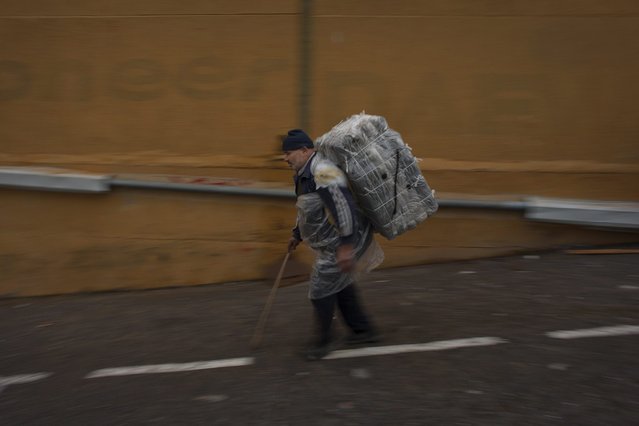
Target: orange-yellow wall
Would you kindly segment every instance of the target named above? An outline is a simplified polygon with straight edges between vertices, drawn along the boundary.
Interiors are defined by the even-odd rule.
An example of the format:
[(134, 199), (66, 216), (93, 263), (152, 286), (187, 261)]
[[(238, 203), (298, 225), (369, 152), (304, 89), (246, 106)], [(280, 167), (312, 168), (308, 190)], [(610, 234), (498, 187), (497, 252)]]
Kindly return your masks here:
[[(383, 115), (413, 149), (430, 184), (443, 195), (515, 199), (526, 195), (605, 200), (639, 200), (639, 84), (639, 3), (630, 0), (602, 1), (481, 2), (473, 1), (313, 1), (308, 44), (303, 44), (303, 1), (267, 1), (11, 1), (0, 3), (0, 166), (60, 166), (82, 171), (232, 177), (281, 185), (289, 182), (290, 173), (277, 158), (277, 136), (307, 120), (309, 133), (317, 137), (345, 116), (362, 111)], [(119, 189), (107, 194), (83, 195), (0, 189), (0, 295), (32, 295), (79, 291), (194, 284), (260, 278), (264, 266), (279, 258), (293, 220), (292, 201), (172, 192)], [(570, 245), (636, 241), (636, 235), (523, 222), (520, 214), (442, 209), (435, 218), (385, 246), (388, 267)]]

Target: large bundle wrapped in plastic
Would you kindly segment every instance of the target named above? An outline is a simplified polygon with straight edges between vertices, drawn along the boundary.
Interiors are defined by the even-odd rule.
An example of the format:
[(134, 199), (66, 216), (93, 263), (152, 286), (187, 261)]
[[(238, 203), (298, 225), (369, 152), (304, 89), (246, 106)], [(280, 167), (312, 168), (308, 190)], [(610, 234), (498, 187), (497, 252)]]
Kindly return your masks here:
[(432, 190), (422, 175), (412, 151), (403, 141), (399, 133), (389, 128), (384, 117), (361, 113), (350, 117), (337, 125), (315, 141), (318, 152), (338, 165), (347, 175), (351, 188), (359, 206), (372, 223), (376, 231), (390, 240), (413, 228), (436, 212), (438, 205)]

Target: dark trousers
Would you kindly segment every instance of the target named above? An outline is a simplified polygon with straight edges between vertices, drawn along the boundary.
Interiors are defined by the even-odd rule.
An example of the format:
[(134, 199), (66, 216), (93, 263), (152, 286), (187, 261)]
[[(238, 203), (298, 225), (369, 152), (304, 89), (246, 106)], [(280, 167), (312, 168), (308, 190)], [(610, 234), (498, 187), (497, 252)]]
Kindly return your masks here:
[(337, 305), (345, 322), (354, 333), (360, 333), (372, 331), (372, 325), (362, 308), (358, 300), (357, 291), (354, 284), (352, 284), (335, 294), (319, 299), (311, 299), (315, 309), (318, 326), (318, 345), (324, 345), (330, 342), (331, 338), (331, 327), (336, 305)]

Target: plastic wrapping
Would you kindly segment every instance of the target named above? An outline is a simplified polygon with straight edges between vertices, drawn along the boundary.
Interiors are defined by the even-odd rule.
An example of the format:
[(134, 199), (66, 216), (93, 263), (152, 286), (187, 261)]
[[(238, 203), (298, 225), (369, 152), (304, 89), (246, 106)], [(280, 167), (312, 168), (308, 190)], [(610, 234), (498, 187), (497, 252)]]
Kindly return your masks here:
[(311, 299), (323, 298), (340, 291), (358, 279), (362, 273), (370, 271), (383, 262), (383, 252), (374, 239), (371, 225), (365, 217), (357, 221), (357, 236), (354, 249), (356, 261), (355, 271), (351, 273), (342, 273), (337, 263), (336, 256), (336, 251), (339, 244), (339, 236), (335, 227), (331, 224), (322, 200), (317, 192), (298, 196), (297, 202), (298, 214), (297, 224), (303, 239), (315, 252), (316, 258), (310, 278), (309, 295)]
[(412, 151), (403, 141), (399, 133), (388, 127), (385, 117), (362, 114), (350, 116), (315, 141), (317, 151), (340, 167), (347, 175), (351, 188), (359, 206), (372, 223), (376, 231), (390, 240), (415, 227), (437, 211), (438, 205), (432, 190), (422, 175)]

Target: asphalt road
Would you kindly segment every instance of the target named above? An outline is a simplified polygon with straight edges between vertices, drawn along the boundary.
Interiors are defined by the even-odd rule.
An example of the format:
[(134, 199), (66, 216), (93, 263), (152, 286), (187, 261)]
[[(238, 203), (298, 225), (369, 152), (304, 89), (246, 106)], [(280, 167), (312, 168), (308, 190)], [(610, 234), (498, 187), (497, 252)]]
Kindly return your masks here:
[[(394, 348), (413, 351), (364, 357), (366, 349), (347, 358), (307, 362), (298, 355), (309, 339), (312, 315), (304, 284), (279, 290), (260, 350), (252, 351), (248, 343), (270, 288), (270, 283), (243, 283), (138, 292), (1, 300), (0, 307), (0, 425), (13, 425), (541, 425), (639, 425), (639, 255), (577, 255), (546, 253), (537, 256), (501, 258), (380, 271), (369, 275), (359, 286), (366, 306), (385, 336), (376, 347), (425, 343), (429, 345)], [(172, 364), (172, 369), (206, 367), (198, 370), (95, 377), (96, 372), (112, 368)], [(489, 337), (494, 344), (449, 348), (456, 340)], [(595, 330), (596, 336), (562, 335), (547, 334), (557, 330)], [(217, 364), (192, 364), (197, 361), (239, 360), (247, 365), (212, 367)]]

